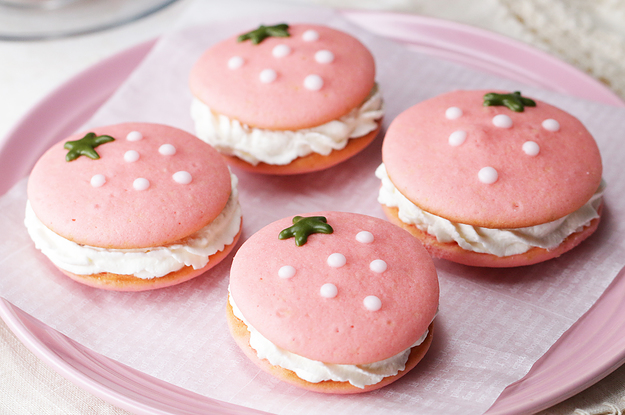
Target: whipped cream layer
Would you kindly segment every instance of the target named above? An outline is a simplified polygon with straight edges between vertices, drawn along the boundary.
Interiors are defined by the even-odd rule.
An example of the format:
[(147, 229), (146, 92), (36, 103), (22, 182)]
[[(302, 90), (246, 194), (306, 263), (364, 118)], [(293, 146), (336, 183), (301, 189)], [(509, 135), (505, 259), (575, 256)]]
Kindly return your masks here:
[(576, 211), (560, 219), (547, 223), (529, 227), (509, 229), (493, 229), (452, 222), (448, 220), (422, 210), (401, 194), (388, 177), (385, 165), (381, 164), (376, 170), (375, 174), (383, 182), (379, 192), (378, 201), (386, 206), (398, 208), (398, 217), (404, 223), (413, 225), (425, 232), (436, 237), (438, 241), (444, 243), (455, 242), (465, 250), (496, 255), (502, 257), (525, 253), (533, 247), (543, 248), (549, 250), (558, 246), (570, 235), (581, 230), (594, 219), (599, 217), (598, 211), (606, 185), (603, 180), (595, 193), (588, 202)]
[(235, 156), (253, 165), (263, 162), (274, 165), (285, 165), (297, 158), (316, 153), (327, 156), (331, 151), (343, 149), (351, 138), (362, 137), (378, 128), (377, 120), (383, 118), (384, 110), (382, 95), (376, 85), (362, 105), (340, 118), (316, 127), (293, 131), (261, 129), (250, 127), (224, 115), (215, 113), (207, 106), (196, 98), (192, 102), (191, 115), (195, 122), (196, 135), (222, 153), (228, 155)]
[(36, 216), (29, 202), (27, 202), (25, 222), (28, 232), (35, 243), (36, 248), (40, 250), (59, 268), (78, 275), (88, 275), (104, 272), (125, 275), (132, 275), (144, 279), (158, 278), (190, 265), (195, 269), (202, 269), (209, 261), (209, 256), (221, 251), (233, 242), (240, 229), (241, 219), (241, 210), (238, 198), (237, 177), (231, 173), (232, 191), (229, 200), (223, 210), (211, 223), (179, 242), (165, 246), (140, 249), (108, 249), (78, 244), (62, 237), (45, 226)]
[(387, 359), (369, 364), (361, 365), (331, 364), (309, 359), (282, 349), (274, 344), (259, 333), (244, 317), (229, 293), (228, 297), (234, 315), (244, 323), (250, 333), (250, 345), (257, 353), (258, 359), (267, 359), (272, 365), (293, 371), (300, 378), (309, 382), (314, 383), (331, 380), (331, 381), (348, 382), (354, 386), (359, 388), (378, 383), (386, 377), (393, 376), (404, 369), (412, 348), (418, 346), (424, 342), (428, 334), (428, 330), (409, 348)]

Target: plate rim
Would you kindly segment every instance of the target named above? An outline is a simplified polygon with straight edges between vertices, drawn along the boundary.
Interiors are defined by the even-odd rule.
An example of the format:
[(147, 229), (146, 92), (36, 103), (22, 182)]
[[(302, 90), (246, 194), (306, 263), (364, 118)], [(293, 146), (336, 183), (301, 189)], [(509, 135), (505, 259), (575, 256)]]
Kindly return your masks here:
[[(7, 301), (3, 299), (0, 303), (0, 316), (23, 344), (55, 371), (78, 386), (98, 397), (123, 409), (141, 414), (197, 413), (194, 407), (176, 408), (176, 412), (172, 412), (164, 406), (159, 407), (157, 400), (147, 404), (120, 392), (111, 386), (83, 372), (66, 360), (61, 352), (47, 347), (55, 342), (65, 342), (85, 359), (81, 364), (91, 360), (94, 365), (92, 375), (105, 379), (107, 378), (96, 370), (110, 369), (105, 363), (110, 362), (125, 367), (120, 363), (89, 350), (35, 319)], [(97, 90), (96, 95), (83, 112), (60, 120), (49, 120), (54, 130), (45, 142), (38, 145), (42, 152), (51, 144), (63, 138), (80, 125), (77, 118), (84, 117), (83, 122), (107, 99), (151, 50), (158, 39), (153, 39), (124, 50), (86, 69), (59, 86), (25, 114), (10, 131), (0, 147), (0, 165), (17, 145), (24, 146), (23, 138), (27, 133), (33, 143), (37, 136), (29, 133), (33, 127), (31, 121), (60, 100), (66, 101), (66, 94), (81, 83)], [(381, 19), (387, 24), (397, 19), (415, 26), (430, 27), (462, 33), (475, 37), (505, 44), (526, 54), (530, 54), (558, 68), (565, 68), (575, 77), (586, 81), (585, 87), (597, 92), (596, 100), (607, 104), (625, 106), (624, 102), (605, 86), (588, 75), (548, 54), (523, 43), (498, 34), (464, 24), (430, 17), (397, 13), (356, 10), (338, 10), (342, 15), (354, 23), (365, 24), (364, 28), (371, 31), (372, 27), (365, 25), (372, 19)], [(534, 368), (542, 361), (542, 356), (524, 378), (508, 386), (487, 412), (491, 414), (542, 410), (566, 399), (580, 390), (571, 390), (547, 400), (514, 402), (506, 392), (510, 389), (514, 398), (514, 390), (522, 386), (535, 372)], [(222, 414), (265, 414), (257, 410), (223, 402), (197, 394), (194, 399), (212, 401), (210, 408), (203, 406), (196, 409), (215, 410)], [(582, 384), (586, 388), (610, 373), (625, 361), (625, 348), (599, 373), (594, 374)], [(414, 49), (427, 52), (436, 49), (426, 44), (433, 37), (422, 34), (420, 36), (402, 39), (394, 38)], [(34, 160), (29, 160), (22, 169), (0, 184), (0, 195), (28, 173), (39, 156), (37, 152), (32, 152), (37, 154)], [(561, 338), (575, 328), (597, 305), (605, 295), (609, 295), (611, 287), (625, 279), (617, 277), (600, 298)], [(151, 378), (162, 383), (162, 386), (193, 393), (130, 368), (126, 368), (144, 380)], [(463, 54), (467, 52), (447, 43), (439, 57), (448, 58), (455, 53)], [(32, 329), (45, 331), (50, 336), (47, 343)], [(101, 80), (106, 75), (105, 82), (92, 82), (94, 76)], [(380, 35), (380, 26), (375, 26), (373, 32)], [(110, 67), (116, 68), (115, 76), (111, 76)], [(572, 95), (580, 91), (565, 91)], [(561, 342), (560, 338), (552, 348)], [(83, 365), (84, 371), (89, 365)], [(625, 274), (622, 270), (619, 277)]]

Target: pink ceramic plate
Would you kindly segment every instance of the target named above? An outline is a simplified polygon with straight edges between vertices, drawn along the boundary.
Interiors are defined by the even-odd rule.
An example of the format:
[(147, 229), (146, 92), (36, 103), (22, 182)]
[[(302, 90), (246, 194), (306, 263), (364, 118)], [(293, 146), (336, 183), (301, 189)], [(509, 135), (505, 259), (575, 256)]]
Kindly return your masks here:
[[(583, 73), (547, 55), (504, 37), (462, 25), (418, 16), (383, 13), (345, 11), (345, 17), (375, 33), (397, 40), (423, 52), (448, 59), (526, 83), (609, 104), (625, 106), (623, 102), (606, 88)], [(59, 373), (84, 389), (113, 404), (137, 414), (257, 414), (261, 412), (204, 397), (151, 377), (92, 351), (62, 335), (6, 301), (0, 300), (0, 315), (17, 337), (34, 353)], [(599, 300), (533, 367), (527, 376), (507, 388), (487, 413), (492, 414), (536, 412), (562, 401), (598, 381), (625, 362), (625, 338), (619, 335), (625, 328), (625, 272), (621, 271)], [(62, 86), (33, 109), (9, 135), (0, 151), (0, 195), (5, 192), (22, 177), (26, 176), (43, 151), (75, 130), (103, 103), (126, 78), (152, 47), (153, 42), (147, 42), (114, 56), (89, 69)]]

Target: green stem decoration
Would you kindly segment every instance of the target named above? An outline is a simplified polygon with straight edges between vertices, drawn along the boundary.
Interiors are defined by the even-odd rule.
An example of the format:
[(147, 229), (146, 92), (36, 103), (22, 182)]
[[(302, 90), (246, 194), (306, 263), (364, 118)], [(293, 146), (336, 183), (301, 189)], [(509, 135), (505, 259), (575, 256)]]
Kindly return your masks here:
[(257, 45), (265, 39), (269, 37), (289, 37), (288, 28), (289, 28), (288, 24), (283, 23), (272, 26), (266, 26), (262, 25), (257, 29), (241, 35), (237, 38), (238, 42), (242, 42), (250, 39), (252, 44)]
[(536, 102), (528, 98), (522, 97), (520, 91), (515, 91), (515, 92), (507, 94), (489, 93), (485, 94), (483, 98), (484, 99), (483, 106), (505, 106), (511, 110), (517, 112), (523, 112), (525, 107), (525, 106), (532, 107), (536, 107)]
[(301, 246), (306, 244), (308, 236), (315, 233), (329, 234), (333, 233), (333, 228), (327, 224), (327, 219), (322, 216), (305, 217), (299, 216), (295, 216), (292, 221), (293, 225), (281, 231), (278, 237), (282, 240), (294, 237), (296, 246)]
[(95, 160), (100, 158), (99, 154), (95, 151), (95, 147), (108, 142), (116, 140), (112, 137), (107, 135), (97, 136), (94, 132), (89, 132), (82, 138), (80, 140), (68, 141), (64, 144), (64, 148), (69, 151), (65, 156), (66, 161), (70, 162), (83, 155)]

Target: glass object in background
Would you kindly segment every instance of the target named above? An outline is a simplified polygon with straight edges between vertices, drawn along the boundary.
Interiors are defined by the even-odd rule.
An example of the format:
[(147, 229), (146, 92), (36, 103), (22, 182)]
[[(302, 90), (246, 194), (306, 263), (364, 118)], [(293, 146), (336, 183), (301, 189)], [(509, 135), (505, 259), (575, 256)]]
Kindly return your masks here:
[(0, 40), (35, 40), (53, 38), (90, 33), (118, 26), (141, 18), (157, 11), (177, 0), (0, 0)]
[(0, 0), (0, 7), (5, 7), (5, 6), (17, 8), (24, 8), (47, 9), (53, 9), (61, 7), (77, 0)]

